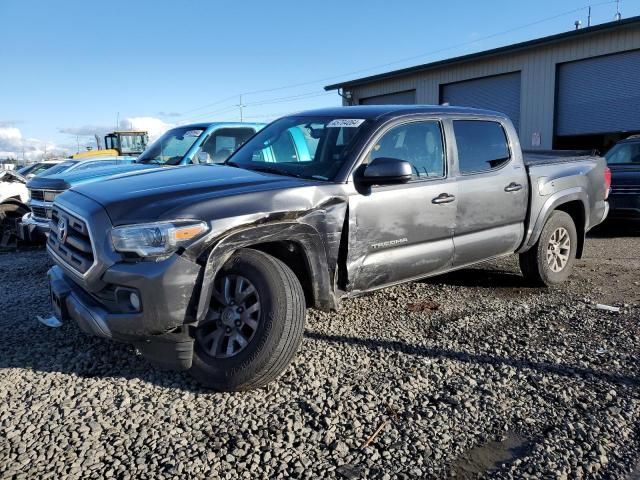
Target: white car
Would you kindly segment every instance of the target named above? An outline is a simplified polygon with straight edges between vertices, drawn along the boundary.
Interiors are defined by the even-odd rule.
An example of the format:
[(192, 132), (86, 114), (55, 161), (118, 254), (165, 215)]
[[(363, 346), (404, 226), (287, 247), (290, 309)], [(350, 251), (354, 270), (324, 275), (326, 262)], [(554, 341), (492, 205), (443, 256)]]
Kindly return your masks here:
[(61, 161), (43, 161), (29, 167), (24, 171), (25, 175), (13, 170), (4, 170), (0, 171), (0, 247), (13, 246), (16, 242), (17, 223), (29, 210), (27, 204), (29, 200), (29, 193), (26, 184), (29, 179), (37, 175), (43, 175), (53, 173), (60, 173), (72, 166), (76, 165), (81, 162), (75, 161)]
[(97, 157), (84, 160), (66, 159), (62, 161), (51, 161), (41, 162), (38, 166), (22, 175), (21, 173), (11, 170), (0, 171), (0, 247), (14, 246), (20, 236), (18, 231), (19, 227), (18, 222), (30, 213), (29, 202), (29, 193), (26, 183), (35, 176), (50, 176), (73, 171), (79, 171), (103, 167), (122, 162), (127, 163), (135, 161), (130, 157)]

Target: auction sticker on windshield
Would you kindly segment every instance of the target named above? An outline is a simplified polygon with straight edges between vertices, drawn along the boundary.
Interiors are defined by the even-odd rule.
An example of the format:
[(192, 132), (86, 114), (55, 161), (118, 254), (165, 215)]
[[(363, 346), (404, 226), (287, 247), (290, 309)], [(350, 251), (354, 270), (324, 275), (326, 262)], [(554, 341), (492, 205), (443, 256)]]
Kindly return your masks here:
[(185, 138), (186, 137), (198, 137), (202, 134), (204, 130), (190, 130), (184, 133)]
[(335, 119), (327, 124), (327, 128), (356, 128), (360, 126), (365, 120), (363, 119)]

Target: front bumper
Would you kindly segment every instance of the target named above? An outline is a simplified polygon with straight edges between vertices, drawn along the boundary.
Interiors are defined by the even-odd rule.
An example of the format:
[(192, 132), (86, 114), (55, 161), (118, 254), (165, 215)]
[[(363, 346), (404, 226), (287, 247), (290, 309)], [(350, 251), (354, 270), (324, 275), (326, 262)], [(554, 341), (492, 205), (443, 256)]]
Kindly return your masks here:
[(33, 213), (29, 212), (24, 215), (17, 225), (17, 235), (21, 240), (31, 242), (41, 242), (46, 241), (46, 237), (51, 229), (48, 221), (43, 221), (34, 217)]
[[(48, 276), (54, 312), (60, 321), (73, 320), (88, 334), (136, 345), (144, 356), (158, 366), (178, 370), (188, 369), (192, 365), (193, 341), (185, 325), (195, 320), (190, 312), (195, 311), (197, 284), (201, 267), (187, 259), (175, 255), (166, 260), (159, 262), (118, 263), (106, 270), (101, 279), (108, 285), (102, 292), (90, 293), (81, 286), (59, 266), (52, 267), (48, 272)], [(125, 302), (129, 292), (136, 292), (142, 301), (138, 312)]]

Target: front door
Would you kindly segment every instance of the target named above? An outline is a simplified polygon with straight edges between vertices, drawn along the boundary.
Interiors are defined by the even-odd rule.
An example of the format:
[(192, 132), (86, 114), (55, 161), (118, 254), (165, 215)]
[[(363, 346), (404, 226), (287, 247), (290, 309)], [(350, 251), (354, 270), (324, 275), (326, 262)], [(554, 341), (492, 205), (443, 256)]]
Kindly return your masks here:
[(456, 208), (456, 181), (448, 175), (447, 156), (441, 124), (438, 120), (414, 120), (394, 125), (380, 134), (372, 143), (364, 162), (368, 163), (376, 158), (389, 157), (408, 161), (413, 166), (413, 178), (409, 183), (383, 186), (373, 186), (351, 196), (349, 206), (350, 219), (348, 268), (349, 274), (348, 290), (362, 291), (432, 274), (450, 267), (453, 256), (453, 243), (452, 238)]
[(528, 200), (528, 178), (517, 145), (510, 147), (505, 132), (505, 128), (500, 122), (484, 120), (452, 120), (457, 148), (458, 192), (458, 205), (455, 225), (454, 240), (455, 254), (453, 264), (455, 268), (494, 257), (514, 252), (523, 240)]

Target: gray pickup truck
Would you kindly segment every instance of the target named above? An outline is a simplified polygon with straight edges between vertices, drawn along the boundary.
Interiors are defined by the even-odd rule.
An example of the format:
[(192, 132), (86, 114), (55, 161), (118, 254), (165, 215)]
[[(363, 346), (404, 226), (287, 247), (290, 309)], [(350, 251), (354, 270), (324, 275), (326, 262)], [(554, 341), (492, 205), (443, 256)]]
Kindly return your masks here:
[(595, 156), (523, 154), (513, 124), (502, 114), (481, 110), (433, 106), (374, 106), (336, 108), (305, 112), (281, 118), (257, 133), (223, 164), (142, 172), (71, 189), (55, 198), (47, 247), (56, 265), (48, 273), (55, 317), (61, 321), (73, 318), (87, 333), (134, 344), (153, 363), (167, 368), (188, 370), (206, 386), (224, 391), (261, 387), (276, 378), (291, 362), (302, 340), (306, 307), (336, 310), (341, 300), (392, 285), (442, 273), (518, 252), (523, 275), (536, 285), (553, 285), (565, 280), (583, 249), (586, 232), (606, 218), (608, 189), (605, 160)]

